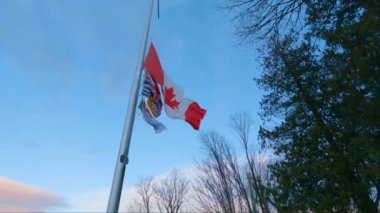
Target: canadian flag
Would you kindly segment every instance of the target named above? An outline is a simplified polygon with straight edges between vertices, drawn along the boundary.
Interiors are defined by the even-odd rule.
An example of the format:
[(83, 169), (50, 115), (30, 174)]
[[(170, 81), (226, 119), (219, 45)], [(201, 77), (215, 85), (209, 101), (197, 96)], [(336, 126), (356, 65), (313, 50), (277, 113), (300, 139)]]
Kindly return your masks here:
[(182, 88), (170, 79), (170, 78), (163, 70), (161, 65), (156, 51), (154, 47), (153, 43), (151, 43), (148, 54), (146, 57), (144, 65), (145, 68), (161, 87), (163, 91), (164, 97), (164, 106), (166, 114), (170, 117), (178, 119), (182, 119), (188, 122), (194, 129), (198, 130), (200, 126), (200, 123), (206, 113), (206, 110), (202, 109), (199, 104), (192, 100), (184, 97), (184, 92)]

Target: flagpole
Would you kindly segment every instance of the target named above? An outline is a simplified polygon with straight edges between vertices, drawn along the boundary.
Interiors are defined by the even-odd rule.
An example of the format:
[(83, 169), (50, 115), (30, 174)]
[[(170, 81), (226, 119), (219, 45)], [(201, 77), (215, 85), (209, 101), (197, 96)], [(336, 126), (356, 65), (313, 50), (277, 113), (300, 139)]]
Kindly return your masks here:
[(130, 143), (131, 136), (132, 132), (136, 109), (139, 89), (143, 67), (143, 61), (145, 53), (151, 18), (154, 0), (150, 0), (147, 16), (146, 18), (145, 27), (141, 43), (139, 56), (138, 57), (136, 69), (131, 91), (127, 114), (125, 121), (124, 127), (117, 160), (110, 194), (107, 208), (107, 212), (110, 213), (118, 212), (119, 206), (123, 183), (125, 172), (126, 164), (128, 164), (128, 155)]

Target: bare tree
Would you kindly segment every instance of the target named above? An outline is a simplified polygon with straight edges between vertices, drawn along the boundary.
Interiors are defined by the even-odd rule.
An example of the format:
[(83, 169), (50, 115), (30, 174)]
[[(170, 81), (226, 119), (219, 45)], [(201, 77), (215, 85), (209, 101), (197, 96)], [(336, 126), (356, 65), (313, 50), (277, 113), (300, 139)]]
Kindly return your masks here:
[(128, 204), (127, 209), (126, 207), (126, 212), (144, 212), (144, 208), (141, 202), (136, 198), (134, 198), (133, 201), (133, 203)]
[(182, 206), (185, 201), (185, 197), (189, 190), (189, 183), (181, 174), (179, 170), (175, 169), (170, 172), (169, 176), (164, 178), (157, 184), (153, 186), (153, 191), (157, 202), (157, 206), (160, 212), (164, 212), (175, 213), (179, 212)]
[(153, 193), (153, 185), (152, 183), (153, 177), (147, 177), (140, 179), (140, 180), (136, 186), (137, 188), (137, 192), (139, 195), (142, 201), (142, 205), (144, 208), (144, 212), (148, 212), (147, 213), (151, 212), (151, 200)]
[(194, 189), (197, 195), (197, 199), (199, 203), (199, 211), (206, 212), (236, 212), (236, 208), (234, 191), (234, 187), (232, 184), (232, 176), (231, 171), (228, 167), (226, 157), (224, 153), (230, 152), (230, 147), (226, 145), (226, 142), (223, 136), (214, 131), (202, 132), (200, 136), (203, 145), (203, 149), (208, 157), (209, 158), (198, 164), (199, 173), (194, 184)]
[(153, 177), (149, 176), (150, 177), (144, 177), (140, 178), (138, 182), (135, 186), (136, 187), (137, 195), (138, 196), (133, 199), (134, 202), (130, 204), (126, 207), (129, 212), (148, 212), (146, 213), (152, 212), (153, 184)]
[(266, 196), (265, 189), (262, 182), (263, 176), (259, 173), (266, 169), (261, 166), (257, 164), (255, 157), (255, 152), (251, 150), (249, 137), (250, 135), (250, 131), (253, 121), (247, 112), (241, 112), (236, 114), (231, 117), (231, 123), (230, 125), (232, 130), (236, 133), (238, 140), (241, 144), (243, 148), (247, 166), (249, 170), (247, 174), (249, 179), (249, 183), (253, 190), (251, 193), (255, 193), (253, 196), (257, 197), (258, 201), (260, 207), (263, 212), (269, 212), (268, 202)]
[(198, 164), (199, 173), (194, 184), (194, 189), (196, 193), (199, 206), (199, 211), (206, 212), (259, 212), (269, 212), (268, 195), (265, 185), (267, 176), (266, 175), (267, 168), (261, 163), (250, 145), (249, 135), (252, 121), (247, 113), (239, 113), (231, 117), (231, 128), (236, 135), (243, 149), (243, 155), (237, 155), (232, 144), (227, 141), (222, 135), (214, 131), (202, 132), (200, 138), (206, 155), (206, 159)]

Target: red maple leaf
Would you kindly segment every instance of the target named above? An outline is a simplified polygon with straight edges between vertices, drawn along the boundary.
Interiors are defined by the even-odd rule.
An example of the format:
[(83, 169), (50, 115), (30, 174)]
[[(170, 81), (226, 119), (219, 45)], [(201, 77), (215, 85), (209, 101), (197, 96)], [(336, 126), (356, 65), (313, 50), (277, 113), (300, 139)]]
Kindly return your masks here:
[(164, 100), (167, 105), (173, 109), (178, 109), (179, 103), (175, 98), (175, 96), (174, 92), (173, 87), (167, 88), (166, 86), (165, 89), (165, 95)]

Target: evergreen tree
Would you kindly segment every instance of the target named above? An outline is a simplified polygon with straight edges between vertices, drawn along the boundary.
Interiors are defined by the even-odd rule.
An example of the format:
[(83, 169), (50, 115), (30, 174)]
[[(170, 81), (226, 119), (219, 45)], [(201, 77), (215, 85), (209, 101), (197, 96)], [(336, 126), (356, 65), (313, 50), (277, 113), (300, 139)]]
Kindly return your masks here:
[[(380, 195), (380, 43), (380, 2), (376, 0), (371, 1), (345, 0), (305, 0), (275, 1), (271, 4), (263, 0), (248, 0), (245, 4), (235, 5), (235, 8), (259, 5), (264, 2), (262, 5), (277, 5), (276, 15), (281, 13), (274, 25), (268, 25), (274, 32), (267, 42), (267, 51), (263, 61), (263, 74), (257, 81), (259, 86), (267, 92), (261, 103), (262, 109), (261, 117), (265, 122), (260, 130), (260, 137), (264, 146), (272, 147), (280, 159), (271, 168), (273, 177), (278, 182), (273, 188), (273, 194), (276, 199), (276, 207), (281, 211), (343, 211), (358, 210), (362, 212), (378, 212)], [(243, 17), (245, 28), (241, 31), (245, 40), (260, 30), (265, 29), (265, 25), (259, 25), (261, 18), (249, 19), (249, 13), (264, 14), (269, 18), (268, 13), (262, 13), (267, 8), (263, 7), (256, 10), (241, 10), (239, 17)], [(280, 24), (286, 17), (300, 15), (305, 18), (300, 22), (304, 25), (302, 30), (285, 34), (278, 33), (277, 29), (284, 29)], [(252, 28), (247, 28), (251, 22)], [(286, 13), (286, 7), (290, 13)]]

